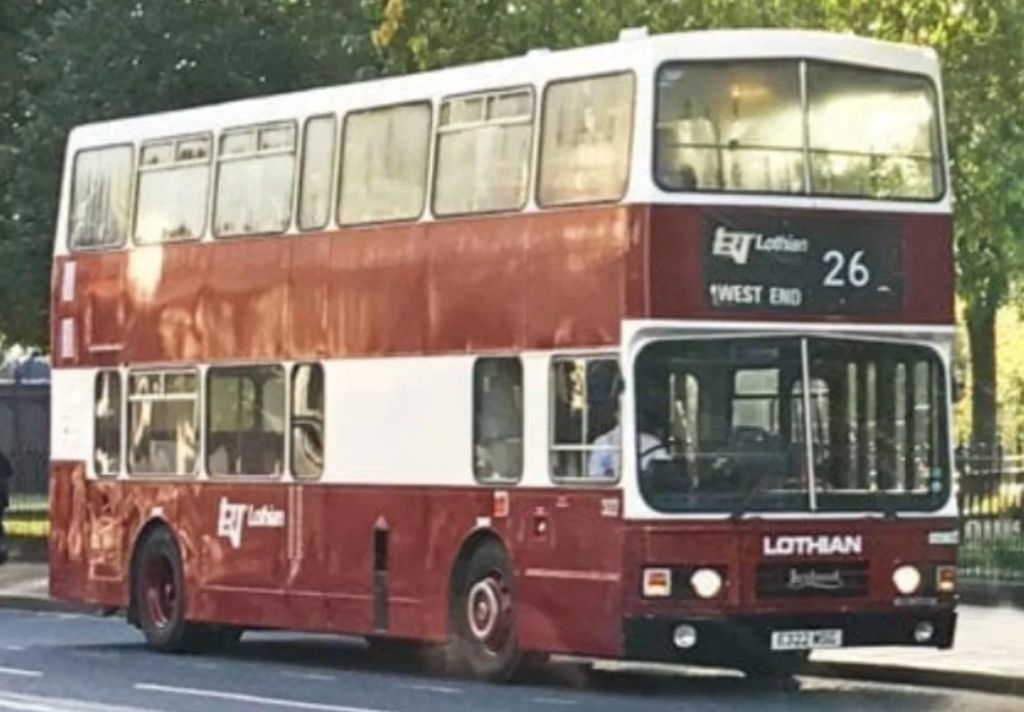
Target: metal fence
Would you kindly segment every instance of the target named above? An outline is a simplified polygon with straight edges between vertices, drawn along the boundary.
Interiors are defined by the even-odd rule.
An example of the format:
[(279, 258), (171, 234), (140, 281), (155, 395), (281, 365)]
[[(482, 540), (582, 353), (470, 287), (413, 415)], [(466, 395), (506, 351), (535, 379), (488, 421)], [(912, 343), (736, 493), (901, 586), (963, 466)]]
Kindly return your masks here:
[(47, 505), (50, 429), (50, 386), (48, 382), (10, 382), (0, 382), (0, 456), (6, 457), (15, 476), (10, 483), (10, 508), (6, 518), (8, 531), (14, 535), (45, 535), (48, 530)]
[(1024, 456), (983, 456), (960, 453), (958, 460), (958, 488), (961, 516), (961, 546), (959, 559), (962, 577), (995, 581), (1024, 581)]

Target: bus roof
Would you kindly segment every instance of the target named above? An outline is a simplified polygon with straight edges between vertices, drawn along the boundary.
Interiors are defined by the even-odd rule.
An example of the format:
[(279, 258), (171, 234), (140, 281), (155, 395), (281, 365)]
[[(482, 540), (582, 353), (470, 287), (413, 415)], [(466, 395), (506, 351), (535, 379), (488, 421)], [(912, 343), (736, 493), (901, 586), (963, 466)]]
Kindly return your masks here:
[(546, 83), (553, 80), (612, 71), (653, 69), (670, 60), (709, 60), (803, 58), (856, 64), (924, 75), (939, 83), (939, 62), (932, 48), (881, 41), (853, 35), (813, 30), (766, 29), (716, 30), (650, 35), (643, 29), (624, 31), (616, 42), (556, 51), (536, 48), (524, 55), (430, 71), (226, 102), (217, 104), (87, 124), (77, 127), (69, 138), (69, 152), (114, 143), (133, 142), (203, 131), (212, 131), (259, 122), (301, 118), (325, 112), (343, 112), (349, 108), (393, 104), (505, 86)]

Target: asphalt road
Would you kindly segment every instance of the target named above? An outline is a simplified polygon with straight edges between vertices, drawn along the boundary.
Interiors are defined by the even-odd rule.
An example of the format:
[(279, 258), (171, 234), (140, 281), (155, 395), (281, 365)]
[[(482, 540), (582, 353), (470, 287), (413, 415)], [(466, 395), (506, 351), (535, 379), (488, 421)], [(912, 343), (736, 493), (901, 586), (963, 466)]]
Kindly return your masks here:
[(177, 712), (307, 710), (315, 712), (555, 712), (578, 709), (582, 712), (641, 712), (648, 710), (791, 712), (798, 709), (836, 712), (897, 709), (901, 712), (1021, 712), (1022, 699), (953, 691), (802, 678), (797, 689), (771, 689), (732, 675), (707, 672), (671, 676), (611, 674), (594, 680), (572, 664), (551, 664), (530, 675), (528, 680), (508, 687), (435, 676), (415, 665), (385, 664), (373, 657), (359, 641), (288, 634), (248, 634), (236, 650), (219, 656), (174, 656), (151, 653), (142, 647), (139, 633), (119, 619), (0, 610), (0, 712), (134, 712), (142, 710)]

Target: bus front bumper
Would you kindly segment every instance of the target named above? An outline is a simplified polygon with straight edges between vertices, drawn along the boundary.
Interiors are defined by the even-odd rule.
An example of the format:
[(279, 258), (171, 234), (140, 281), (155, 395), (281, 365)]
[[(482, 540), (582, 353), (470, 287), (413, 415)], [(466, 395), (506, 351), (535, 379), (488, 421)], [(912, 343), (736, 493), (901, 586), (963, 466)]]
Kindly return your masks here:
[(684, 663), (733, 667), (741, 660), (768, 654), (788, 652), (802, 653), (815, 648), (846, 648), (880, 646), (907, 646), (947, 649), (953, 646), (957, 617), (956, 611), (942, 609), (914, 611), (845, 613), (841, 614), (756, 615), (727, 617), (637, 616), (626, 617), (623, 622), (624, 656), (627, 660)]

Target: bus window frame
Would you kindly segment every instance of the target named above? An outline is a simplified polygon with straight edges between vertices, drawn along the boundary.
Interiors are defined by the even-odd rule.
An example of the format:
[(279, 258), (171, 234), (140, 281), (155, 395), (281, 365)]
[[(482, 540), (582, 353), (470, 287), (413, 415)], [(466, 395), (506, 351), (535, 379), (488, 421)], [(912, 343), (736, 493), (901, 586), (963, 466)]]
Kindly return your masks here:
[[(285, 473), (293, 482), (302, 483), (313, 483), (321, 481), (326, 473), (328, 439), (327, 434), (327, 376), (328, 372), (324, 362), (316, 360), (300, 360), (285, 365), (286, 387), (286, 417), (285, 448), (287, 459)], [(319, 369), (322, 377), (321, 438), (322, 436), (321, 453), (322, 462), (320, 472), (315, 475), (297, 474), (295, 466), (295, 449), (294, 424), (295, 407), (294, 398), (295, 389), (294, 382), (296, 376), (301, 368)], [(225, 476), (238, 478), (244, 476)]]
[[(343, 122), (336, 112), (326, 112), (309, 116), (302, 122), (301, 131), (297, 141), (299, 157), (297, 168), (296, 185), (294, 190), (293, 223), (298, 233), (322, 232), (337, 224), (337, 194), (341, 164), (339, 158), (341, 147)], [(312, 122), (326, 119), (332, 119), (332, 135), (334, 143), (329, 161), (328, 202), (326, 219), (321, 225), (303, 226), (301, 218), (302, 202), (306, 181), (304, 180), (307, 154), (306, 143), (309, 127)]]
[[(286, 236), (292, 229), (296, 220), (298, 175), (301, 169), (301, 138), (299, 120), (292, 118), (228, 127), (217, 132), (214, 148), (215, 154), (215, 167), (211, 189), (211, 204), (209, 213), (210, 235), (213, 241), (225, 241), (272, 236)], [(217, 224), (217, 209), (220, 197), (220, 181), (223, 164), (243, 161), (264, 156), (281, 156), (290, 154), (294, 159), (293, 174), (290, 182), (291, 188), (288, 223), (282, 230), (256, 231), (247, 231), (222, 235)], [(221, 156), (222, 143), (225, 137), (249, 131), (257, 131), (257, 141), (260, 130), (271, 128), (281, 128), (292, 127), (294, 138), (294, 144), (290, 150), (275, 149), (265, 152), (257, 151), (237, 157), (231, 157), (226, 160)]]
[[(547, 379), (547, 400), (548, 416), (545, 458), (549, 481), (556, 487), (585, 488), (590, 487), (613, 488), (623, 484), (625, 461), (623, 454), (623, 440), (625, 431), (622, 422), (626, 404), (621, 354), (615, 351), (601, 350), (599, 351), (569, 351), (556, 353), (546, 359)], [(615, 478), (600, 478), (590, 477), (585, 469), (588, 459), (584, 458), (584, 471), (581, 477), (560, 477), (555, 474), (551, 456), (561, 446), (563, 452), (580, 453), (584, 455), (599, 450), (590, 443), (580, 445), (560, 446), (555, 442), (556, 418), (556, 409), (555, 364), (569, 361), (582, 360), (588, 363), (595, 361), (610, 361), (615, 363), (619, 370), (621, 387), (617, 399), (618, 425), (620, 429), (620, 441), (617, 450), (619, 465)], [(590, 408), (585, 393), (585, 407)], [(585, 439), (586, 435), (585, 429), (582, 434)]]
[[(232, 361), (214, 364), (208, 364), (204, 367), (202, 375), (202, 386), (203, 396), (200, 415), (202, 423), (202, 442), (200, 470), (207, 480), (221, 483), (230, 482), (277, 482), (289, 479), (296, 481), (314, 481), (311, 479), (294, 477), (290, 465), (291, 454), (289, 433), (290, 423), (291, 375), (292, 369), (288, 363), (270, 361), (249, 362)], [(254, 369), (280, 369), (283, 386), (282, 443), (282, 465), (280, 473), (258, 474), (245, 473), (239, 474), (213, 474), (208, 467), (209, 453), (211, 387), (210, 387), (211, 372), (237, 371)], [(326, 388), (325, 390), (325, 410), (326, 408)]]
[[(432, 200), (432, 175), (435, 168), (433, 160), (435, 137), (439, 108), (432, 98), (422, 99), (351, 108), (345, 111), (340, 123), (340, 135), (336, 161), (337, 165), (333, 188), (333, 203), (331, 207), (334, 217), (333, 225), (342, 230), (385, 225), (419, 223), (428, 215), (434, 215), (429, 210)], [(429, 110), (429, 117), (427, 152), (424, 175), (424, 192), (419, 211), (414, 217), (392, 218), (352, 222), (343, 222), (341, 206), (344, 188), (343, 182), (344, 176), (346, 140), (348, 134), (349, 118), (355, 115), (414, 106), (426, 106)]]
[[(948, 173), (949, 152), (945, 112), (940, 89), (931, 77), (923, 73), (827, 59), (812, 58), (806, 54), (782, 57), (719, 59), (668, 59), (659, 63), (651, 77), (653, 95), (650, 130), (652, 139), (648, 167), (651, 180), (661, 194), (671, 196), (719, 196), (762, 197), (787, 200), (848, 200), (861, 202), (892, 203), (903, 205), (934, 205), (943, 202), (948, 196), (950, 184)], [(657, 134), (661, 93), (658, 85), (661, 74), (665, 67), (674, 65), (727, 66), (739, 63), (795, 63), (799, 86), (802, 140), (803, 172), (807, 182), (802, 192), (778, 192), (747, 190), (675, 190), (665, 187), (657, 174)], [(810, 139), (808, 78), (811, 64), (827, 65), (885, 75), (895, 75), (920, 79), (927, 85), (929, 97), (933, 102), (937, 156), (933, 159), (939, 168), (938, 174), (941, 180), (941, 189), (934, 197), (924, 198), (884, 197), (866, 195), (814, 192), (810, 158), (811, 154)]]
[[(217, 174), (217, 162), (218, 134), (210, 129), (205, 131), (144, 140), (138, 146), (135, 171), (133, 177), (134, 183), (130, 236), (131, 246), (144, 248), (174, 244), (202, 242), (212, 230)], [(209, 182), (204, 201), (204, 213), (202, 230), (196, 236), (171, 240), (161, 240), (150, 243), (138, 241), (138, 229), (141, 176), (145, 169), (141, 162), (147, 146), (167, 142), (171, 142), (176, 151), (178, 142), (207, 137), (210, 141), (210, 154), (207, 162)], [(200, 164), (196, 161), (187, 163), (188, 167)], [(172, 172), (176, 168), (166, 168), (165, 172)]]
[[(622, 202), (629, 193), (633, 178), (633, 167), (639, 110), (638, 91), (639, 87), (637, 70), (631, 68), (610, 71), (592, 75), (567, 76), (547, 81), (544, 86), (538, 112), (539, 120), (533, 194), (532, 198), (539, 210), (568, 209), (599, 205), (614, 205)], [(618, 196), (613, 198), (547, 202), (542, 200), (542, 168), (544, 164), (544, 135), (547, 118), (547, 100), (550, 89), (560, 85), (585, 81), (630, 76), (632, 89), (629, 134), (626, 141), (626, 169), (622, 190)]]
[[(67, 221), (65, 225), (66, 234), (64, 242), (69, 252), (74, 254), (81, 253), (111, 252), (124, 249), (129, 243), (129, 233), (133, 232), (134, 220), (134, 204), (136, 199), (138, 164), (141, 154), (138, 145), (132, 141), (124, 141), (116, 143), (91, 146), (79, 149), (75, 152), (72, 162), (67, 204), (68, 208)], [(125, 233), (118, 242), (100, 245), (84, 246), (73, 244), (73, 231), (75, 199), (79, 159), (83, 154), (127, 147), (131, 152), (130, 164), (128, 209), (129, 213)]]
[[(521, 354), (486, 354), (474, 357), (472, 365), (470, 396), (471, 433), (470, 466), (475, 483), (480, 486), (493, 488), (512, 487), (519, 485), (523, 480), (527, 469), (526, 428), (527, 424), (526, 397), (526, 389), (527, 377), (526, 370)], [(477, 470), (475, 452), (477, 445), (476, 429), (477, 425), (477, 407), (479, 402), (477, 396), (477, 368), (480, 363), (486, 361), (514, 361), (518, 365), (520, 380), (519, 385), (523, 394), (522, 410), (519, 424), (521, 429), (520, 444), (520, 464), (519, 473), (514, 477), (497, 477), (489, 480), (481, 477)]]
[[(122, 369), (115, 367), (106, 367), (97, 369), (93, 383), (92, 422), (92, 452), (91, 465), (92, 471), (96, 478), (104, 481), (119, 479), (127, 470), (126, 454), (127, 426), (127, 379)], [(101, 472), (97, 465), (97, 457), (96, 453), (98, 441), (96, 390), (104, 376), (114, 376), (118, 379), (119, 396), (116, 407), (118, 413), (117, 434), (118, 440), (117, 447), (118, 467), (113, 472)]]
[[(124, 471), (130, 479), (156, 480), (165, 479), (176, 482), (183, 481), (194, 481), (200, 479), (203, 473), (203, 460), (205, 456), (206, 439), (203, 418), (203, 412), (205, 408), (204, 387), (204, 368), (194, 364), (175, 365), (165, 364), (147, 365), (137, 367), (129, 367), (124, 377), (125, 423), (125, 436), (123, 445), (125, 450)], [(136, 472), (132, 469), (128, 442), (131, 432), (131, 380), (133, 376), (155, 375), (167, 376), (176, 375), (191, 375), (195, 377), (196, 385), (195, 397), (196, 429), (195, 467), (191, 473), (150, 473)]]
[[(442, 96), (435, 107), (437, 113), (432, 130), (432, 150), (430, 162), (429, 188), (430, 192), (429, 199), (430, 214), (438, 220), (450, 220), (501, 215), (511, 215), (523, 212), (531, 203), (532, 193), (537, 183), (540, 155), (537, 149), (540, 138), (540, 116), (541, 112), (536, 85), (529, 83), (525, 83), (498, 88), (464, 92)], [(528, 161), (527, 182), (522, 201), (517, 207), (478, 211), (438, 212), (436, 204), (437, 196), (438, 168), (442, 130), (440, 119), (446, 103), (460, 99), (482, 98), (486, 104), (488, 98), (519, 94), (528, 93), (532, 102), (530, 121), (499, 121), (494, 125), (529, 125), (531, 130), (531, 140), (528, 152)], [(483, 126), (491, 125), (486, 119), (478, 125)]]

